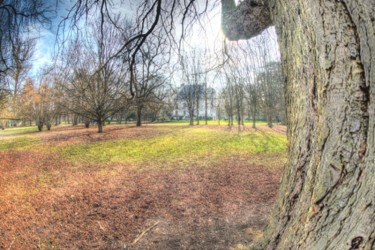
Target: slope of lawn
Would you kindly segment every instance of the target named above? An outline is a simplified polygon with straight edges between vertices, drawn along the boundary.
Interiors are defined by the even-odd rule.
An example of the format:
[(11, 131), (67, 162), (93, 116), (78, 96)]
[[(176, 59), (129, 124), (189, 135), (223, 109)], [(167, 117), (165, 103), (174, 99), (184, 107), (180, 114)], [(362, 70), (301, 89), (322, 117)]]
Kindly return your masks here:
[(30, 126), (28, 127), (21, 127), (9, 128), (2, 130), (0, 130), (0, 136), (7, 135), (12, 135), (28, 133), (33, 132), (37, 132), (38, 130), (36, 126)]
[[(262, 125), (256, 130), (248, 128), (238, 132), (237, 128), (230, 130), (225, 126), (180, 126), (155, 124), (138, 128), (131, 125), (106, 125), (103, 134), (96, 133), (96, 128), (63, 126), (39, 133), (30, 128), (20, 129), (8, 129), (0, 133), (0, 215), (0, 249), (123, 249), (125, 244), (130, 249), (227, 249), (239, 243), (245, 244), (260, 235), (276, 196), (282, 166), (286, 159), (287, 142), (283, 128), (269, 129)], [(131, 244), (146, 229), (155, 224), (156, 226), (136, 243)]]
[(34, 137), (30, 136), (24, 136), (24, 137), (8, 139), (4, 139), (0, 140), (0, 150), (23, 149), (25, 149), (30, 148), (37, 143), (37, 142)]
[[(163, 125), (189, 125), (189, 120), (174, 120), (170, 121), (157, 123), (154, 124)], [(217, 120), (208, 120), (207, 125), (213, 125), (218, 126), (216, 125), (223, 126), (227, 126), (228, 122), (228, 120), (220, 120), (220, 122)], [(243, 125), (251, 127), (253, 123), (252, 121), (245, 121)], [(257, 121), (256, 124), (259, 125), (264, 126), (262, 125), (267, 125), (267, 122), (263, 121)], [(201, 125), (205, 125), (205, 121), (204, 120), (200, 120), (199, 123)], [(236, 120), (234, 123), (234, 126), (238, 125), (237, 124)], [(194, 121), (194, 124), (196, 124), (196, 121)]]
[[(180, 162), (199, 161), (208, 157), (213, 161), (225, 156), (232, 155), (258, 155), (279, 156), (284, 154), (286, 146), (286, 139), (284, 135), (274, 132), (257, 131), (245, 132), (232, 132), (224, 130), (205, 128), (192, 128), (169, 128), (168, 133), (146, 138), (122, 139), (114, 140), (100, 141), (92, 143), (80, 143), (75, 145), (58, 148), (59, 153), (64, 158), (87, 162), (121, 162), (142, 163), (146, 162), (153, 163), (163, 162), (163, 167), (170, 162)], [(269, 160), (264, 159), (264, 164)]]

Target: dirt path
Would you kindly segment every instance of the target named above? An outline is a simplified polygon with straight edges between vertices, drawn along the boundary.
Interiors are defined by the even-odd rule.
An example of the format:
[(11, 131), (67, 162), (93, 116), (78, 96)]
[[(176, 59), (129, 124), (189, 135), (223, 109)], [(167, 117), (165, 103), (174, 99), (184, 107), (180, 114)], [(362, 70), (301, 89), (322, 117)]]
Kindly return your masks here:
[(162, 178), (164, 183), (172, 183), (165, 191), (170, 198), (165, 203), (164, 212), (155, 214), (164, 216), (152, 218), (147, 224), (152, 224), (153, 221), (160, 221), (157, 227), (135, 245), (133, 249), (228, 249), (236, 244), (249, 242), (257, 235), (251, 235), (264, 227), (278, 187), (279, 173), (268, 171), (258, 166), (250, 166), (240, 161), (235, 162), (229, 161), (213, 169), (203, 172), (190, 172), (171, 177)]

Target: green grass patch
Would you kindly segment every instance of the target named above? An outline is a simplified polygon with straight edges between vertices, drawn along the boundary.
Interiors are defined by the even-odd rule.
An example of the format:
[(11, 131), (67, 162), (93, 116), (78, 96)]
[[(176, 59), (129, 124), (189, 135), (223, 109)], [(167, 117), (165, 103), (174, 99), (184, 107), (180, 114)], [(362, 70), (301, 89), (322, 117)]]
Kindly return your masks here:
[(185, 162), (194, 161), (208, 157), (214, 159), (227, 155), (240, 154), (284, 154), (286, 149), (287, 141), (285, 136), (278, 133), (272, 132), (255, 131), (249, 132), (234, 132), (204, 128), (180, 128), (178, 129), (171, 129), (170, 133), (147, 138), (95, 142), (91, 143), (82, 143), (63, 147), (58, 150), (63, 157), (76, 161), (89, 162), (122, 162), (137, 163), (152, 162), (157, 165), (167, 162)]
[(33, 132), (37, 132), (38, 130), (36, 126), (33, 126), (29, 127), (21, 127), (11, 128), (7, 128), (3, 130), (0, 130), (0, 136), (3, 135), (15, 135), (20, 134)]
[[(189, 125), (190, 120), (175, 120), (171, 121), (168, 121), (164, 122), (152, 123), (154, 124), (167, 125), (165, 124), (172, 125)], [(207, 125), (215, 125), (226, 126), (228, 125), (228, 121), (226, 120), (221, 120), (219, 125), (219, 121), (217, 120), (209, 120), (208, 122), (207, 120)], [(267, 125), (267, 122), (263, 121), (258, 121), (257, 120), (256, 125)], [(252, 126), (252, 121), (245, 121), (245, 126)], [(205, 121), (204, 120), (200, 120), (200, 125), (205, 125)], [(234, 126), (237, 125), (237, 122), (234, 122)], [(196, 124), (196, 121), (194, 121), (194, 124)]]
[(14, 139), (10, 139), (0, 140), (0, 150), (11, 150), (28, 149), (34, 146), (39, 142), (36, 139), (36, 138), (28, 136), (24, 136), (19, 138)]

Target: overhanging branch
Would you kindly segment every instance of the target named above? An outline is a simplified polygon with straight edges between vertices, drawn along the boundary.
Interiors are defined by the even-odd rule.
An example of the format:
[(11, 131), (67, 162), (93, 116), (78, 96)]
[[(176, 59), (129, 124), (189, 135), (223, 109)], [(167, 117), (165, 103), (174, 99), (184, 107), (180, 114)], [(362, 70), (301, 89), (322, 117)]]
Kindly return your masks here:
[(260, 0), (246, 0), (242, 2), (236, 7), (234, 0), (221, 0), (222, 6), (222, 28), (224, 33), (229, 40), (249, 39), (259, 34), (267, 28), (272, 25), (272, 21), (269, 9), (267, 5), (268, 1)]

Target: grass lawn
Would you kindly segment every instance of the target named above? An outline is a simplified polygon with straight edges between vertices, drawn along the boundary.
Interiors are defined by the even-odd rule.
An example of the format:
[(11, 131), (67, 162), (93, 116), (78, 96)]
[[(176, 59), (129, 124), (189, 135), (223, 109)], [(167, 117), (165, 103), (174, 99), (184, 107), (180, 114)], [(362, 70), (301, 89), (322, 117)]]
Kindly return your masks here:
[(2, 130), (0, 128), (0, 138), (3, 135), (13, 135), (32, 132), (37, 132), (38, 130), (36, 126), (30, 126), (28, 127), (21, 127), (9, 128)]
[(258, 232), (263, 225), (276, 194), (282, 166), (286, 159), (287, 142), (283, 127), (269, 129), (262, 125), (256, 130), (247, 128), (240, 132), (236, 129), (229, 130), (226, 126), (177, 126), (167, 123), (149, 125), (139, 128), (129, 125), (115, 125), (105, 126), (103, 135), (96, 133), (96, 128), (89, 128), (64, 126), (40, 133), (34, 133), (34, 128), (14, 128), (0, 132), (0, 205), (0, 213), (4, 215), (0, 223), (0, 249), (31, 247), (43, 249), (62, 248), (117, 248), (125, 244), (129, 245), (144, 229), (157, 221), (158, 227), (130, 249), (173, 249), (190, 246), (195, 249), (218, 248), (227, 248), (254, 238), (254, 233), (246, 236), (245, 231)]
[(286, 140), (285, 135), (275, 132), (266, 131), (236, 132), (231, 132), (224, 130), (205, 128), (194, 128), (189, 127), (179, 128), (162, 128), (158, 127), (160, 134), (144, 138), (138, 138), (109, 140), (99, 141), (92, 143), (81, 143), (74, 145), (65, 146), (55, 148), (63, 158), (84, 162), (120, 162), (137, 163), (142, 166), (146, 165), (164, 169), (170, 163), (183, 162), (185, 167), (190, 166), (189, 161), (195, 164), (205, 160), (216, 161), (223, 157), (238, 155), (245, 155), (262, 156), (264, 161), (258, 162), (260, 157), (254, 157), (252, 163), (263, 164), (270, 163), (266, 156), (280, 156), (285, 152), (286, 144)]
[[(156, 123), (156, 124), (160, 124), (177, 125), (189, 125), (189, 120), (172, 120), (172, 121)], [(217, 120), (209, 120), (207, 123), (207, 125), (215, 125), (226, 126), (228, 125), (228, 121), (226, 120), (221, 120), (220, 122)], [(267, 122), (263, 121), (258, 121), (257, 120), (256, 125), (267, 125)], [(252, 126), (252, 121), (245, 121), (245, 126)], [(205, 121), (204, 120), (200, 120), (200, 125), (205, 125)], [(237, 124), (236, 120), (234, 123), (234, 126), (238, 125)], [(194, 121), (194, 124), (196, 124), (196, 121)]]

